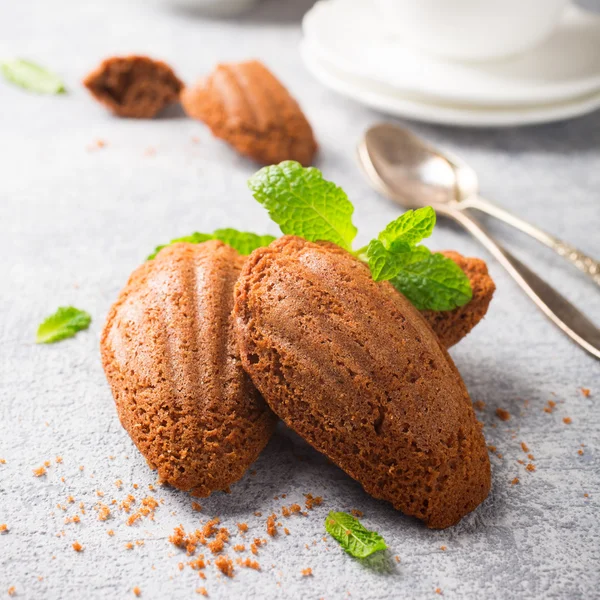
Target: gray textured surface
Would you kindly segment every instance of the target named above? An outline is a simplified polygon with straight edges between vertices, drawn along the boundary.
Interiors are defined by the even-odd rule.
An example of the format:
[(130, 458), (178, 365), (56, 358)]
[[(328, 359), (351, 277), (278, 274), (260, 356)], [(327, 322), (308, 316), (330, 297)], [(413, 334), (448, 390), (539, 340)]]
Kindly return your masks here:
[[(154, 494), (164, 500), (154, 519), (129, 527), (118, 509), (106, 523), (98, 520), (93, 504), (133, 493), (140, 500), (155, 478), (120, 427), (99, 361), (98, 341), (105, 314), (130, 272), (157, 243), (188, 232), (226, 226), (276, 233), (262, 209), (250, 197), (244, 182), (255, 168), (212, 139), (201, 124), (184, 119), (176, 109), (165, 118), (142, 122), (114, 120), (90, 99), (77, 82), (105, 55), (132, 51), (149, 53), (172, 63), (187, 81), (208, 71), (216, 61), (256, 56), (264, 59), (297, 95), (314, 125), (322, 147), (319, 163), (327, 177), (343, 185), (355, 203), (361, 241), (366, 240), (397, 214), (395, 208), (369, 190), (355, 166), (352, 147), (365, 127), (381, 117), (320, 88), (303, 69), (296, 49), (299, 38), (298, 20), (308, 3), (294, 0), (267, 1), (257, 12), (237, 22), (208, 21), (133, 3), (22, 2), (0, 6), (0, 56), (25, 55), (51, 66), (64, 75), (71, 93), (64, 97), (37, 97), (0, 83), (0, 357), (0, 480), (0, 523), (8, 523), (9, 533), (0, 534), (0, 598), (14, 585), (19, 598), (128, 598), (137, 584), (145, 598), (194, 597), (196, 587), (204, 584), (213, 598), (434, 598), (439, 587), (446, 598), (594, 598), (600, 588), (600, 365), (568, 341), (542, 317), (494, 262), (489, 266), (499, 288), (486, 321), (452, 353), (474, 399), (485, 401), (485, 436), (503, 457), (492, 455), (493, 489), (488, 501), (453, 529), (435, 533), (365, 495), (359, 486), (282, 427), (254, 468), (228, 495), (219, 494), (202, 501), (203, 513), (194, 513), (188, 496), (162, 487)], [(465, 156), (478, 169), (486, 195), (595, 255), (600, 255), (600, 112), (568, 123), (519, 130), (473, 131), (413, 125), (417, 131)], [(308, 516), (284, 520), (291, 533), (270, 542), (257, 556), (263, 572), (239, 568), (233, 580), (219, 579), (212, 564), (205, 583), (188, 567), (179, 572), (178, 563), (186, 558), (166, 541), (176, 524), (191, 528), (217, 514), (233, 532), (237, 521), (249, 522), (248, 538), (265, 537), (265, 516), (282, 505), (301, 500), (305, 491), (324, 496), (324, 504)], [(384, 534), (391, 553), (365, 565), (348, 558), (330, 541), (322, 541), (324, 516), (329, 509), (364, 510), (364, 523)], [(498, 226), (492, 227), (513, 249), (600, 321), (600, 296), (597, 289), (540, 247)], [(33, 345), (34, 330), (43, 317), (65, 303), (85, 308), (95, 317), (91, 329), (73, 339), (45, 348)], [(446, 222), (434, 234), (430, 246), (486, 257), (484, 250)], [(536, 472), (524, 470), (520, 441), (525, 441), (535, 457)], [(63, 524), (82, 500), (87, 510), (80, 524)], [(504, 423), (494, 416), (497, 406), (511, 411), (512, 419)], [(31, 473), (47, 459), (53, 462), (44, 478)], [(77, 502), (65, 512), (55, 506), (71, 494)], [(125, 542), (141, 539), (146, 545), (126, 551)], [(558, 403), (552, 415), (542, 411), (549, 399)], [(106, 148), (88, 151), (96, 139), (106, 140)], [(85, 547), (79, 555), (70, 546), (76, 539)], [(580, 394), (581, 385), (593, 389), (589, 399)], [(300, 577), (305, 567), (312, 567), (313, 577)]]

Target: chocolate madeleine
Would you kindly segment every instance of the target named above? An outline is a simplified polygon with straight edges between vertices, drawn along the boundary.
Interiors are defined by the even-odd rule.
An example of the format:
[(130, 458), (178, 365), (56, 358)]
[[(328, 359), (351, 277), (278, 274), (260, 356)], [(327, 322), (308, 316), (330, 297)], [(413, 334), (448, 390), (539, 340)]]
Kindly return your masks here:
[(495, 290), (495, 285), (488, 273), (486, 262), (476, 258), (467, 258), (454, 251), (443, 251), (444, 255), (456, 262), (469, 278), (473, 292), (473, 297), (467, 304), (450, 311), (420, 311), (445, 347), (449, 348), (457, 343), (462, 339), (479, 323), (486, 313)]
[(168, 64), (147, 57), (134, 55), (121, 57), (116, 56), (105, 59), (97, 68), (86, 76), (83, 83), (93, 96), (116, 116), (134, 118), (152, 118), (168, 105), (178, 100), (183, 84)]
[(484, 501), (490, 489), (490, 466), (485, 442), (463, 381), (450, 357), (420, 313), (388, 283), (374, 283), (367, 266), (334, 244), (309, 242), (288, 235), (252, 253), (243, 268), (235, 290), (235, 327), (243, 366), (271, 408), (292, 429), (363, 485), (368, 494), (388, 501), (404, 513), (423, 519), (430, 528), (444, 528), (454, 524)]
[(112, 390), (121, 423), (151, 467), (157, 469), (160, 479), (180, 489), (193, 491), (195, 495), (205, 496), (216, 490), (225, 490), (241, 477), (267, 443), (277, 420), (242, 368), (233, 329), (233, 288), (245, 259), (233, 249), (218, 241), (209, 241), (199, 245), (180, 243), (164, 248), (156, 258), (143, 264), (135, 271), (110, 312), (101, 338), (101, 350), (104, 369)]
[(311, 126), (296, 101), (278, 79), (260, 61), (252, 60), (247, 62), (220, 64), (207, 76), (194, 85), (184, 89), (181, 94), (182, 106), (188, 115), (205, 123), (216, 137), (223, 139), (240, 153), (262, 164), (274, 164), (288, 159), (295, 160), (306, 166), (311, 165), (318, 147)]

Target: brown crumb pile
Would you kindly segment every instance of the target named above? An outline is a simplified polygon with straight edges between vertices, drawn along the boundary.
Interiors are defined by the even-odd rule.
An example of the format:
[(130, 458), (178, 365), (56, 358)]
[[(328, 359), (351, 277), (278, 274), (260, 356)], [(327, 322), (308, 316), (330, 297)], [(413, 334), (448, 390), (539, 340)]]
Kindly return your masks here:
[(496, 411), (496, 416), (502, 420), (502, 421), (506, 421), (510, 420), (511, 416), (509, 412), (506, 410), (501, 408), (497, 408)]
[(98, 510), (98, 519), (101, 521), (106, 521), (111, 515), (110, 509), (106, 505), (102, 504), (99, 504), (97, 508)]
[(229, 531), (225, 528), (220, 528), (214, 540), (207, 543), (207, 546), (213, 554), (217, 554), (223, 551), (226, 543), (229, 541)]
[(276, 535), (277, 533), (276, 516), (277, 515), (273, 514), (267, 518), (266, 528), (268, 535), (272, 537)]
[(316, 506), (322, 505), (323, 499), (321, 496), (314, 497), (312, 494), (308, 493), (309, 494), (305, 494), (306, 502), (305, 501), (305, 506), (307, 510), (311, 510)]
[(204, 555), (201, 555), (196, 558), (188, 563), (190, 567), (194, 570), (200, 570), (205, 568), (206, 567), (206, 563), (204, 557)]
[[(287, 518), (294, 514), (300, 513), (302, 509), (300, 505), (295, 503), (288, 507), (284, 506), (281, 507), (282, 515)], [(275, 515), (273, 515), (268, 519), (275, 518)], [(269, 522), (267, 521), (267, 527)], [(274, 534), (269, 535), (275, 535)]]
[(261, 538), (255, 538), (253, 542), (250, 546), (252, 554), (257, 555), (258, 553), (258, 548), (264, 545), (265, 541), (260, 539)]
[(215, 559), (214, 563), (217, 568), (227, 577), (232, 578), (234, 573), (233, 561), (228, 557), (224, 556), (220, 556)]
[[(136, 521), (141, 520), (144, 516), (154, 521), (154, 516), (156, 509), (159, 505), (159, 503), (153, 496), (148, 496), (143, 498), (141, 502), (141, 507), (134, 513), (130, 516), (126, 522), (129, 526), (133, 525)], [(127, 498), (133, 498), (131, 495)], [(129, 508), (131, 503), (129, 503), (128, 508)], [(127, 509), (126, 512), (130, 512)]]
[(75, 541), (72, 545), (73, 549), (77, 552), (82, 552), (83, 550), (83, 546), (77, 541)]
[(236, 561), (237, 564), (241, 566), (246, 568), (250, 568), (255, 570), (260, 571), (260, 566), (258, 562), (249, 558), (244, 559), (238, 558)]
[(33, 472), (34, 476), (39, 477), (46, 475), (46, 468), (43, 466), (38, 467), (40, 468), (33, 469)]
[(66, 523), (64, 524), (76, 523), (80, 523), (80, 517), (77, 515), (75, 515), (71, 517), (66, 517), (64, 521)]
[(548, 400), (547, 404), (548, 405), (543, 408), (544, 412), (548, 413), (552, 413), (554, 409), (556, 406), (556, 402), (552, 401), (553, 400)]
[(302, 576), (305, 577), (312, 576), (312, 568), (308, 567), (310, 568), (306, 568), (301, 571)]
[(239, 552), (244, 552), (245, 550), (245, 545), (241, 544), (238, 544), (233, 547), (234, 551)]

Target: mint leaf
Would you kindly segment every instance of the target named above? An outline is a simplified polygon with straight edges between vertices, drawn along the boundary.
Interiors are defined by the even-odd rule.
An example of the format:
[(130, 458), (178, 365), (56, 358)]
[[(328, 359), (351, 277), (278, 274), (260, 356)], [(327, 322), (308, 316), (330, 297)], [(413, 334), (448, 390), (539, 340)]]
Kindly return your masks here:
[(214, 234), (214, 238), (219, 240), (232, 247), (243, 255), (249, 255), (257, 248), (267, 246), (277, 238), (268, 234), (260, 235), (249, 232), (241, 232), (234, 229), (228, 228), (215, 230)]
[(248, 184), (256, 200), (267, 209), (272, 220), (276, 222), (284, 234), (300, 236), (309, 241), (331, 241), (350, 251), (351, 245), (358, 231), (352, 222), (353, 206), (342, 189), (331, 182), (325, 180), (319, 170), (313, 167), (305, 168), (296, 161), (285, 161), (277, 165), (264, 167), (249, 179)]
[(355, 517), (343, 512), (330, 512), (327, 517), (325, 523), (325, 527), (327, 531), (333, 538), (337, 540), (345, 551), (352, 556), (358, 558), (364, 558), (378, 551), (385, 550), (387, 546), (382, 536), (375, 532), (367, 530)]
[(396, 276), (402, 267), (402, 252), (411, 252), (411, 248), (407, 243), (397, 240), (395, 250), (397, 251), (392, 252), (386, 249), (380, 240), (372, 240), (367, 247), (366, 253), (366, 257), (372, 276), (375, 281), (389, 280)]
[(398, 242), (401, 242), (413, 246), (424, 239), (430, 236), (436, 223), (436, 216), (435, 212), (431, 207), (427, 206), (416, 210), (417, 211), (409, 210), (403, 214), (397, 219), (388, 224), (384, 230), (379, 234), (378, 238), (388, 250), (393, 249)]
[(38, 328), (36, 338), (36, 343), (50, 343), (59, 341), (74, 336), (78, 331), (87, 329), (91, 321), (91, 316), (86, 312), (73, 307), (59, 307), (55, 313), (44, 320)]
[(418, 310), (430, 310), (441, 311), (452, 310), (469, 302), (472, 297), (472, 290), (469, 278), (455, 262), (439, 253), (431, 253), (425, 246), (419, 246), (410, 252), (399, 255), (402, 263), (399, 271), (390, 281), (394, 287), (404, 295)]
[(5, 79), (27, 90), (41, 94), (58, 94), (66, 92), (65, 86), (60, 78), (55, 74), (36, 64), (26, 60), (20, 59), (14, 59), (0, 62), (0, 69)]
[(225, 229), (218, 229), (212, 234), (208, 234), (196, 232), (189, 235), (174, 239), (167, 244), (157, 246), (152, 254), (147, 257), (147, 260), (154, 259), (160, 250), (169, 245), (179, 242), (184, 242), (196, 244), (215, 239), (219, 240), (232, 247), (243, 255), (248, 255), (257, 248), (267, 246), (276, 239), (273, 235), (260, 235), (249, 232), (243, 232), (230, 228)]

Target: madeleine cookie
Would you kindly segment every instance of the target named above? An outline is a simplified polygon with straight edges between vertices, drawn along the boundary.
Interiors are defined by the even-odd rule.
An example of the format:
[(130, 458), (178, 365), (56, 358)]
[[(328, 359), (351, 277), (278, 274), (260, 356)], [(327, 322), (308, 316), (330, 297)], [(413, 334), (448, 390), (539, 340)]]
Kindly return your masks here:
[(469, 278), (473, 292), (473, 297), (467, 304), (450, 311), (420, 311), (430, 325), (444, 346), (448, 348), (454, 345), (467, 335), (481, 320), (486, 314), (496, 286), (490, 276), (485, 262), (476, 258), (467, 258), (454, 251), (443, 251), (444, 255), (456, 262)]
[(160, 479), (180, 489), (193, 491), (196, 495), (205, 496), (216, 490), (225, 490), (241, 477), (267, 443), (275, 426), (276, 418), (242, 369), (232, 322), (233, 288), (245, 259), (230, 247), (218, 241), (209, 241), (202, 244), (177, 243), (162, 250), (155, 259), (145, 263), (136, 270), (110, 311), (101, 339), (102, 363), (113, 393), (121, 423), (152, 468), (157, 469)]
[(205, 123), (216, 137), (223, 139), (240, 153), (262, 164), (275, 164), (288, 159), (297, 161), (306, 167), (312, 163), (317, 147), (311, 127), (299, 106), (279, 80), (258, 60), (239, 63), (219, 64), (210, 75), (191, 87), (186, 87), (181, 94), (181, 102), (188, 115)]
[(271, 408), (287, 425), (363, 485), (368, 494), (391, 502), (397, 509), (423, 520), (430, 528), (443, 528), (453, 525), (487, 498), (490, 487), (490, 467), (486, 445), (464, 384), (455, 365), (421, 314), (387, 282), (374, 283), (367, 266), (339, 247), (329, 243), (312, 243), (296, 237), (286, 236), (250, 254), (235, 288), (235, 327), (243, 366)]
[(104, 105), (114, 114), (121, 117), (144, 118), (152, 118), (169, 104), (178, 101), (183, 84), (168, 65), (161, 61), (157, 61), (145, 56), (129, 56), (125, 57), (112, 57), (105, 60), (84, 79), (83, 83), (97, 100)]

